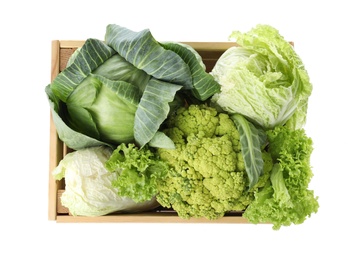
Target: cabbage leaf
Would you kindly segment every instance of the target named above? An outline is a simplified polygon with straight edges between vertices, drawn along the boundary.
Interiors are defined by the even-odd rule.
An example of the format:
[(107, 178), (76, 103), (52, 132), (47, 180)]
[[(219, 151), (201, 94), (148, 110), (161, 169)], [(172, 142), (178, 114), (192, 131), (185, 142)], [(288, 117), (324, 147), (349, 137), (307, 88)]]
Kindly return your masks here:
[(76, 57), (66, 69), (59, 74), (53, 81), (51, 85), (51, 89), (58, 98), (64, 102), (66, 102), (67, 98), (71, 95), (74, 89), (94, 70), (115, 54), (115, 51), (100, 41), (96, 39), (87, 39), (84, 45), (82, 46), (80, 51), (76, 53)]
[(171, 50), (178, 54), (188, 65), (190, 69), (192, 76), (192, 80), (193, 88), (191, 92), (195, 98), (199, 100), (204, 101), (211, 97), (214, 94), (220, 92), (220, 85), (215, 80), (211, 74), (205, 72), (205, 65), (203, 64), (202, 59), (195, 49), (186, 44), (181, 43), (169, 42), (165, 43), (161, 43), (164, 48)]
[(68, 98), (66, 103), (68, 114), (67, 120), (70, 126), (74, 129), (83, 130), (83, 126), (86, 126), (85, 130), (86, 134), (102, 141), (114, 144), (120, 142), (130, 142), (134, 140), (134, 121), (135, 115), (140, 99), (140, 91), (136, 86), (124, 81), (113, 81), (99, 75), (91, 74), (73, 91), (72, 95)]
[(249, 187), (251, 188), (258, 182), (259, 178), (263, 173), (263, 169), (264, 163), (262, 156), (262, 141), (264, 140), (262, 132), (258, 129), (241, 115), (237, 114), (234, 114), (230, 116), (236, 125), (240, 135), (240, 140), (243, 157), (244, 162), (246, 170), (248, 175), (249, 181)]
[[(134, 143), (140, 146), (148, 144), (156, 147), (173, 148), (173, 142), (164, 134), (158, 131), (160, 127), (170, 113), (177, 108), (177, 105), (182, 106), (188, 97), (202, 101), (207, 99), (218, 91), (220, 87), (213, 77), (206, 72), (199, 54), (191, 48), (183, 44), (168, 43), (162, 44), (155, 40), (150, 31), (146, 29), (139, 32), (135, 32), (115, 24), (108, 24), (104, 41), (90, 38), (85, 41), (84, 45), (76, 50), (70, 58), (65, 69), (55, 78), (46, 91), (49, 98), (53, 103), (56, 127), (60, 138), (69, 147), (73, 149), (83, 148), (84, 144), (90, 146), (99, 144), (105, 144), (114, 147), (122, 143)], [(84, 135), (78, 141), (67, 137), (72, 133), (77, 137)]]
[(170, 109), (169, 103), (173, 101), (176, 94), (183, 86), (179, 85), (168, 83), (152, 78), (148, 83), (138, 106), (135, 117), (134, 126), (134, 134), (135, 140), (141, 147), (150, 142), (155, 135), (155, 134), (159, 129), (161, 124), (167, 117), (169, 113)]
[(105, 39), (106, 44), (116, 50), (119, 54), (136, 67), (143, 70), (157, 79), (184, 86), (186, 88), (192, 88), (192, 84), (191, 73), (189, 67), (182, 58), (173, 51), (164, 49), (154, 38), (151, 33), (150, 30), (146, 29), (139, 32), (135, 32), (124, 27), (114, 24), (108, 24)]
[(112, 147), (110, 144), (100, 141), (87, 135), (80, 132), (74, 130), (66, 124), (61, 116), (60, 117), (61, 112), (59, 108), (62, 104), (60, 100), (53, 94), (51, 90), (50, 85), (47, 85), (45, 89), (49, 103), (50, 107), (51, 114), (59, 139), (64, 143), (70, 148), (76, 150), (83, 149), (87, 147), (100, 146), (107, 146)]

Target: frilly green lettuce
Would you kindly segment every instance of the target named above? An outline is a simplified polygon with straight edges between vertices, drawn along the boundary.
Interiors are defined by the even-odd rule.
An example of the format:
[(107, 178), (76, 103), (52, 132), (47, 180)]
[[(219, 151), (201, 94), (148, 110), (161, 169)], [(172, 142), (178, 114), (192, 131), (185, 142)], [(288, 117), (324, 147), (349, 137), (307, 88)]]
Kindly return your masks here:
[(118, 194), (121, 196), (130, 198), (137, 202), (142, 202), (150, 200), (158, 193), (158, 185), (166, 176), (169, 170), (168, 164), (163, 161), (147, 146), (139, 148), (133, 144), (125, 144), (123, 143), (116, 148), (105, 164), (106, 169), (112, 172), (117, 172), (117, 177), (111, 184), (118, 189)]
[(313, 146), (312, 139), (307, 136), (304, 129), (292, 130), (284, 126), (280, 126), (272, 130), (267, 131), (269, 143), (269, 147), (268, 151), (272, 157), (274, 165), (270, 177), (270, 181), (267, 182), (264, 188), (255, 194), (255, 198), (245, 211), (243, 215), (250, 223), (273, 223), (273, 229), (277, 230), (284, 226), (289, 226), (292, 224), (301, 224), (314, 213), (317, 213), (319, 207), (318, 196), (315, 195), (313, 190), (309, 189), (309, 185), (310, 181), (313, 176), (312, 168), (310, 164), (310, 157), (313, 150)]

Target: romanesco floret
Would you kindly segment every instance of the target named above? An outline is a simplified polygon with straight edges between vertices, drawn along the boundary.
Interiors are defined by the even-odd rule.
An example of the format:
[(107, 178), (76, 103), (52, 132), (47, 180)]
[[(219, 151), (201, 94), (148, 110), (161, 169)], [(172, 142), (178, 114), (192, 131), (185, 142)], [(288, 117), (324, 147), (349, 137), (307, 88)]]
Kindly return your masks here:
[(193, 217), (198, 218), (203, 217), (212, 220), (222, 217), (227, 211), (240, 211), (245, 209), (254, 198), (254, 192), (259, 188), (264, 186), (268, 178), (272, 165), (272, 160), (268, 153), (263, 152), (264, 165), (264, 173), (255, 187), (249, 190), (249, 181), (246, 173), (239, 140), (239, 133), (234, 123), (226, 113), (219, 113), (213, 108), (206, 105), (191, 105), (187, 108), (181, 108), (168, 119), (167, 126), (163, 131), (174, 141), (176, 149), (158, 149), (158, 153), (161, 158), (169, 163), (172, 169), (168, 176), (159, 184), (157, 199), (162, 206), (174, 209), (180, 217), (187, 219)]

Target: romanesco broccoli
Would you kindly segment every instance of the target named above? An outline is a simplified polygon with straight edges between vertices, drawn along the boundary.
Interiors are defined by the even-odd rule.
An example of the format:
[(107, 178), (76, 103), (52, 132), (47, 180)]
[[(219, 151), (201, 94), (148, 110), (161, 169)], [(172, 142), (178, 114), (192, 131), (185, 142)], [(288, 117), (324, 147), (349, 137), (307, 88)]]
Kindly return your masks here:
[(172, 168), (168, 175), (159, 185), (158, 190), (157, 200), (162, 206), (174, 209), (181, 218), (187, 219), (193, 217), (198, 218), (202, 217), (212, 220), (220, 218), (228, 211), (240, 211), (245, 209), (254, 198), (254, 192), (264, 186), (269, 177), (269, 173), (272, 167), (272, 160), (270, 154), (263, 152), (264, 166), (264, 172), (255, 186), (249, 190), (249, 182), (241, 152), (239, 132), (227, 113), (220, 113), (214, 108), (202, 104), (200, 105), (191, 105), (187, 108), (181, 108), (167, 120), (167, 127), (163, 130), (175, 143), (175, 149), (158, 149), (158, 153), (162, 160), (167, 161)]

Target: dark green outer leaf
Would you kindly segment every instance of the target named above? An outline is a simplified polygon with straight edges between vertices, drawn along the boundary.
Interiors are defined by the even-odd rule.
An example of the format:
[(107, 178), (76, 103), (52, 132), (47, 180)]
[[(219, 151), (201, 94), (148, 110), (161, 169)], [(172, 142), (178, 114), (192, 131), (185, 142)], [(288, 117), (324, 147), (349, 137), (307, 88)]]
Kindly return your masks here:
[(240, 136), (240, 140), (243, 157), (246, 169), (249, 179), (249, 188), (253, 187), (257, 182), (263, 171), (264, 162), (262, 158), (261, 146), (263, 138), (262, 138), (261, 134), (255, 126), (244, 118), (241, 114), (232, 114), (231, 117), (235, 123), (239, 132)]
[(193, 53), (196, 51), (193, 49), (189, 49), (183, 44), (171, 42), (166, 43), (160, 43), (164, 48), (173, 51), (179, 55), (188, 65), (190, 69), (192, 75), (192, 79), (193, 85), (192, 94), (198, 99), (202, 101), (206, 100), (214, 94), (220, 91), (220, 85), (214, 79), (212, 75), (206, 72), (204, 67), (201, 66), (200, 62), (197, 58), (198, 53)]
[(58, 110), (59, 106), (58, 105), (60, 101), (54, 96), (50, 89), (50, 85), (48, 85), (45, 90), (47, 95), (50, 106), (52, 117), (60, 140), (64, 143), (70, 148), (76, 150), (81, 150), (79, 149), (95, 146), (108, 146), (114, 148), (110, 145), (73, 130), (68, 126), (66, 124), (58, 114)]
[(73, 62), (64, 70), (56, 77), (51, 85), (51, 89), (58, 98), (64, 102), (66, 102), (67, 99), (73, 91), (93, 70), (97, 68), (107, 60), (116, 52), (101, 41), (96, 39), (88, 39), (77, 53), (75, 58)]
[(188, 66), (181, 58), (181, 57), (174, 52), (169, 50), (165, 50), (153, 37), (148, 29), (139, 32), (135, 32), (115, 24), (111, 24), (107, 26), (105, 38), (105, 42), (111, 47), (116, 50), (119, 54), (136, 67), (143, 70), (150, 75), (158, 79), (169, 82), (185, 86), (187, 88), (192, 88), (191, 72)]
[(181, 89), (182, 86), (165, 82), (152, 78), (147, 85), (143, 95), (141, 99), (137, 110), (135, 115), (134, 128), (134, 137), (137, 142), (141, 147), (148, 143), (152, 139), (162, 123), (166, 119), (169, 112), (170, 108), (169, 102), (173, 101), (177, 91)]

